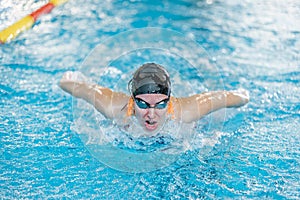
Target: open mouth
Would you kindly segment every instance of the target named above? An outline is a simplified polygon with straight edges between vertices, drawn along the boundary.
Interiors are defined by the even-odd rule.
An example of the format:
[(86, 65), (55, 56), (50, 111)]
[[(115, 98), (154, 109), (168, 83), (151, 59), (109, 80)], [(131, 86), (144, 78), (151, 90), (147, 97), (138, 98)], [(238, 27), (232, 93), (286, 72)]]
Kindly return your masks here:
[(145, 122), (145, 127), (149, 130), (153, 130), (157, 128), (157, 122), (156, 121), (152, 121), (148, 120), (146, 121)]
[(147, 120), (146, 123), (150, 125), (156, 124), (158, 122)]

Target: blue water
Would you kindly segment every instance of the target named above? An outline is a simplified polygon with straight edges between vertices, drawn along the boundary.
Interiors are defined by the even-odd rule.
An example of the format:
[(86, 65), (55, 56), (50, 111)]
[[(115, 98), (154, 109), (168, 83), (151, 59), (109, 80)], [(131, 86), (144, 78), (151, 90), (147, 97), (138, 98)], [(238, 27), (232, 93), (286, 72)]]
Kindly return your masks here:
[[(93, 1), (71, 0), (40, 19), (33, 28), (20, 35), (17, 39), (0, 47), (0, 69), (1, 73), (0, 96), (0, 146), (0, 197), (6, 199), (90, 199), (222, 199), (226, 198), (267, 199), (300, 199), (300, 103), (300, 64), (299, 60), (300, 32), (300, 3), (295, 0), (281, 1), (275, 0), (256, 2), (248, 0), (244, 1), (146, 1)], [(201, 86), (202, 81), (215, 86), (216, 77), (222, 77), (222, 88), (232, 90), (242, 87), (250, 91), (251, 101), (247, 106), (240, 109), (228, 111), (229, 115), (222, 127), (208, 130), (222, 133), (216, 144), (208, 152), (201, 148), (183, 153), (175, 162), (161, 169), (145, 173), (129, 173), (116, 170), (106, 166), (93, 157), (77, 133), (72, 128), (74, 120), (72, 98), (64, 93), (57, 84), (63, 73), (68, 70), (78, 70), (84, 60), (98, 44), (122, 32), (145, 27), (167, 28), (181, 33), (194, 40), (204, 48), (221, 75), (205, 77), (198, 79), (191, 74), (189, 79)], [(0, 1), (0, 30), (42, 5), (44, 1), (21, 1), (15, 2)], [(182, 70), (183, 76), (188, 76), (187, 70)]]

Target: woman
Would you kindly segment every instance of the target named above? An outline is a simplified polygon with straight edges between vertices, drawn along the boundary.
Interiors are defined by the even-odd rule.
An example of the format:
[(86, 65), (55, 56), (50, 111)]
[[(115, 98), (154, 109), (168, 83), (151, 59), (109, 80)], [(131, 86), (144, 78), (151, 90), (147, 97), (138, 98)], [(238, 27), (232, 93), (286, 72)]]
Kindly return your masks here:
[(174, 120), (183, 123), (189, 123), (194, 122), (206, 115), (221, 108), (239, 107), (245, 105), (249, 100), (248, 92), (244, 90), (236, 91), (215, 91), (198, 94), (183, 98), (178, 98), (171, 96), (171, 84), (168, 72), (160, 65), (153, 63), (146, 63), (139, 68), (134, 74), (128, 85), (130, 91), (130, 95), (113, 91), (95, 84), (91, 84), (81, 81), (76, 80), (76, 72), (66, 72), (60, 82), (60, 87), (65, 91), (69, 93), (75, 97), (83, 99), (91, 104), (101, 113), (107, 118), (117, 121), (125, 126), (130, 126), (127, 119), (131, 117), (135, 117), (145, 132), (151, 133), (159, 131), (167, 120)]

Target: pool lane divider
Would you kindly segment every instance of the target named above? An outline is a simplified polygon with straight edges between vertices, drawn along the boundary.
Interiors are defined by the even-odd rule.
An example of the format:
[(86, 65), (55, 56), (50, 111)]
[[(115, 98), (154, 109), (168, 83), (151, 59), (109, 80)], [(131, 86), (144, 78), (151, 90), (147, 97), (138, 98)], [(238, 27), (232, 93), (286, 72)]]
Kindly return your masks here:
[(50, 0), (49, 2), (41, 7), (30, 14), (24, 17), (10, 26), (6, 28), (0, 32), (0, 44), (3, 44), (9, 42), (26, 30), (30, 29), (41, 15), (49, 13), (53, 10), (52, 9), (64, 3), (69, 0)]

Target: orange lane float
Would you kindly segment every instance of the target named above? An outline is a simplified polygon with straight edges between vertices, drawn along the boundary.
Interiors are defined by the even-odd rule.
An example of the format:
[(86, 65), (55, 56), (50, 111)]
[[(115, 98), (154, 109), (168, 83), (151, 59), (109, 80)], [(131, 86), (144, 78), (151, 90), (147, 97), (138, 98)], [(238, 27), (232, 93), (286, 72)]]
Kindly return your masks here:
[(41, 7), (30, 14), (26, 16), (10, 26), (0, 32), (0, 43), (4, 44), (5, 43), (9, 42), (19, 35), (22, 32), (26, 30), (31, 28), (39, 17), (44, 14), (51, 12), (51, 10), (55, 7), (60, 5), (66, 2), (68, 0), (50, 0), (49, 2)]

